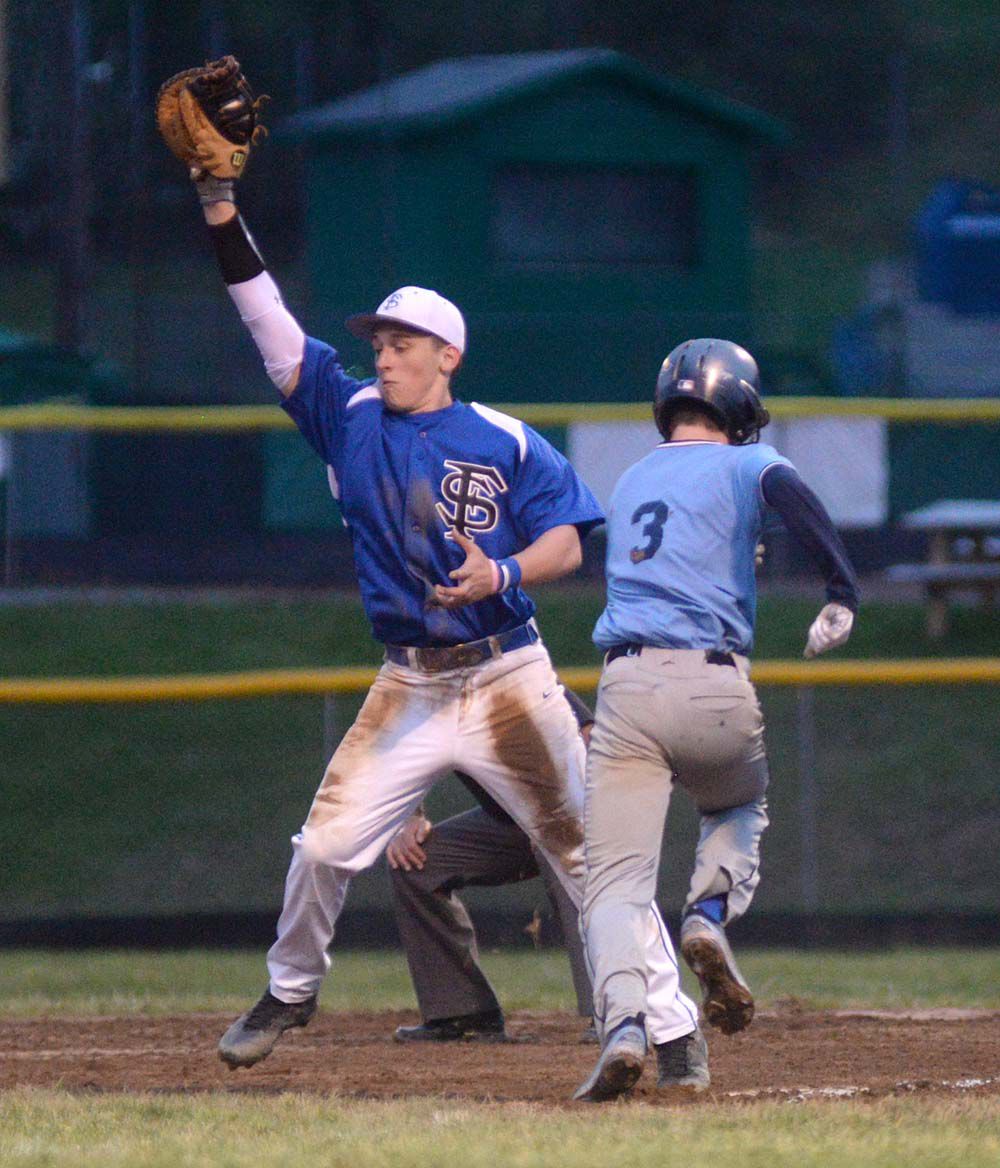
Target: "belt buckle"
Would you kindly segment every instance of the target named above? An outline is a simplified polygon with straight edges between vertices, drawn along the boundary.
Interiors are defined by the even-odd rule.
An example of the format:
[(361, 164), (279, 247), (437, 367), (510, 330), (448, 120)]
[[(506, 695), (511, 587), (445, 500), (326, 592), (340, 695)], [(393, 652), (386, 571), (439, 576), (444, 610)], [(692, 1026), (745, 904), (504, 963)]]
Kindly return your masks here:
[(445, 652), (453, 655), (454, 663), (449, 667), (454, 668), (465, 668), (479, 664), (492, 654), (489, 651), (491, 646), (480, 641), (455, 646)]
[(416, 650), (418, 666), (425, 672), (438, 672), (453, 669), (470, 667), (481, 663), (489, 654), (483, 641), (444, 647), (425, 647)]
[[(450, 669), (472, 667), (490, 659), (496, 659), (502, 656), (508, 643), (514, 640), (515, 635), (522, 630), (518, 628), (504, 634), (494, 635), (475, 641), (444, 647), (420, 647), (407, 650), (407, 656), (414, 666), (426, 672), (436, 672)], [(529, 643), (535, 643), (531, 638), (534, 631), (534, 640), (538, 639), (537, 630), (532, 630), (528, 632)]]
[(431, 647), (419, 647), (414, 651), (415, 663), (422, 672), (437, 672), (449, 667), (442, 657), (447, 650)]

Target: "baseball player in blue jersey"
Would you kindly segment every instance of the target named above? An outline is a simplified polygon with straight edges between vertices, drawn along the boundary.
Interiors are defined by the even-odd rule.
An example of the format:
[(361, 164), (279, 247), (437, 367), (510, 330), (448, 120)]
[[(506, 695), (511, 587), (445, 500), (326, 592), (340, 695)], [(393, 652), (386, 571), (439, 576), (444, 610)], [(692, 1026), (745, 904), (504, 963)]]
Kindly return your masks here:
[[(759, 839), (768, 822), (764, 800), (768, 777), (761, 712), (748, 672), (755, 617), (754, 557), (766, 508), (773, 508), (811, 554), (825, 577), (827, 602), (809, 631), (805, 654), (808, 658), (847, 641), (858, 604), (857, 582), (839, 537), (821, 503), (782, 455), (755, 440), (769, 416), (760, 401), (758, 368), (749, 353), (728, 341), (702, 339), (685, 342), (668, 355), (658, 377), (653, 414), (664, 441), (622, 475), (613, 494), (608, 521), (607, 604), (595, 627), (594, 641), (605, 653), (586, 775), (584, 929), (603, 1047), (594, 1071), (575, 1093), (578, 1099), (601, 1102), (631, 1089), (641, 1073), (646, 1052), (646, 977), (642, 954), (642, 920), (656, 889), (662, 835), (673, 785), (680, 784), (701, 813), (701, 831), (681, 928), (681, 951), (699, 979), (707, 1021), (728, 1035), (750, 1024), (754, 999), (733, 958), (723, 927), (745, 913), (759, 881)], [(656, 1047), (661, 1079), (697, 1090), (707, 1086), (706, 1045), (699, 1032), (685, 1046)]]
[[(373, 864), (434, 782), (455, 769), (468, 774), (516, 821), (555, 869), (576, 904), (583, 898), (582, 831), (584, 744), (532, 617), (536, 609), (522, 587), (556, 579), (580, 565), (582, 537), (604, 518), (594, 498), (561, 455), (522, 422), (487, 407), (454, 400), (450, 384), (467, 348), (465, 323), (457, 306), (429, 289), (407, 286), (389, 295), (373, 313), (352, 317), (346, 325), (373, 345), (377, 378), (361, 382), (347, 375), (330, 346), (306, 336), (285, 307), (233, 203), (232, 184), (204, 177), (196, 182), (225, 282), (290, 416), (324, 463), (349, 533), (364, 607), (376, 638), (385, 645), (385, 661), (353, 725), (331, 759), (300, 833), (296, 833), (276, 940), (268, 955), (270, 986), (258, 1002), (230, 1026), (218, 1045), (220, 1056), (231, 1068), (250, 1066), (268, 1055), (285, 1029), (308, 1024), (329, 963), (327, 952), (352, 874)], [(649, 984), (649, 1025), (656, 1042), (685, 1041), (697, 1028), (697, 1008), (680, 992), (673, 950), (656, 912), (647, 908), (645, 929)]]

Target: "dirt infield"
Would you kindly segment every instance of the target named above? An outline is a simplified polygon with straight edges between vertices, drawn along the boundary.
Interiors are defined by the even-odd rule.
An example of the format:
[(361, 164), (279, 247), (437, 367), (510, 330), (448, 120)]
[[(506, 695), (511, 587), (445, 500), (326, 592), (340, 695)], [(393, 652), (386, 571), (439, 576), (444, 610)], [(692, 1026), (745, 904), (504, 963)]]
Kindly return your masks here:
[[(509, 1044), (396, 1044), (391, 1037), (396, 1024), (414, 1021), (412, 1013), (334, 1014), (320, 1012), (306, 1030), (289, 1033), (268, 1059), (250, 1070), (230, 1072), (218, 1061), (214, 1044), (231, 1018), (204, 1014), (150, 1019), (135, 1017), (10, 1020), (4, 1023), (0, 1063), (0, 1089), (26, 1085), (101, 1092), (183, 1091), (245, 1093), (310, 1092), (364, 1100), (421, 1097), (563, 1104), (590, 1070), (597, 1047), (580, 1044), (583, 1022), (566, 1014), (518, 1013), (509, 1019)], [(977, 1011), (918, 1011), (911, 1014), (814, 1012), (790, 1004), (758, 1016), (749, 1030), (730, 1039), (709, 1031), (713, 1089), (701, 1099), (740, 1102), (762, 1098), (873, 1097), (914, 1092), (1000, 1094), (1000, 1013)], [(677, 1102), (656, 1091), (652, 1061), (634, 1095), (646, 1103)]]

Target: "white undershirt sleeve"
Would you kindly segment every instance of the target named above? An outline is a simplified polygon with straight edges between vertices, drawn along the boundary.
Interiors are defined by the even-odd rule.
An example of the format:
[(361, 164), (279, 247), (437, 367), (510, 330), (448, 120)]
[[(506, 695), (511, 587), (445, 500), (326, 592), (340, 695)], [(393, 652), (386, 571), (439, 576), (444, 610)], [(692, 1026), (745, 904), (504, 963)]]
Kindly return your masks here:
[(303, 359), (305, 334), (283, 303), (279, 290), (268, 272), (264, 271), (249, 280), (227, 286), (242, 320), (251, 334), (262, 356), (266, 373), (279, 390), (285, 390), (290, 384)]

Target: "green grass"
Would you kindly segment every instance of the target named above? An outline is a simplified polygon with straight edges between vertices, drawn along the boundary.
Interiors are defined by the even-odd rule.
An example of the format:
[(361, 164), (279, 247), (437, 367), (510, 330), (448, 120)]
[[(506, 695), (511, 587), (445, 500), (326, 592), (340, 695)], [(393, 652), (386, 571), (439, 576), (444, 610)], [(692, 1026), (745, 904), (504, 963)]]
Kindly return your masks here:
[(740, 965), (764, 1008), (789, 998), (817, 1008), (883, 1009), (939, 1008), (949, 1006), (1000, 1009), (1000, 949), (951, 949), (899, 948), (885, 951), (867, 953), (826, 951), (808, 952), (793, 949), (751, 950), (740, 954)]
[[(315, 600), (294, 595), (286, 599), (227, 599), (223, 592), (215, 602), (54, 603), (36, 607), (6, 606), (0, 609), (0, 676), (169, 673), (278, 667), (376, 664), (381, 650), (372, 639), (355, 592)], [(865, 603), (848, 647), (837, 655), (863, 658), (1000, 654), (1000, 618), (977, 609), (956, 608), (949, 634), (939, 642), (928, 642), (924, 632), (924, 608), (920, 604)], [(603, 605), (602, 588), (572, 585), (538, 590), (539, 622), (555, 662), (562, 665), (596, 665), (600, 659), (589, 637)], [(822, 602), (819, 587), (813, 600), (763, 594), (760, 605), (755, 659), (801, 656), (808, 627)]]
[[(203, 1011), (237, 1013), (259, 994), (264, 977), (263, 952), (229, 951), (144, 952), (97, 950), (67, 951), (13, 951), (6, 952), (0, 970), (0, 1015), (15, 1017), (127, 1014), (166, 1015)], [(899, 949), (876, 953), (782, 950), (740, 950), (740, 962), (763, 1011), (791, 998), (806, 1007), (877, 1009), (927, 1008), (947, 1006), (1000, 1009), (1000, 949)], [(329, 1011), (369, 1011), (416, 1008), (403, 951), (339, 950), (333, 947), (333, 968), (323, 987), (322, 1006)], [(507, 1010), (575, 1010), (567, 959), (560, 949), (508, 949), (483, 953), (483, 965)], [(696, 984), (685, 969), (685, 988), (697, 998)]]
[(10, 1168), (225, 1168), (321, 1164), (354, 1168), (425, 1168), (429, 1164), (483, 1168), (510, 1165), (628, 1166), (655, 1168), (706, 1163), (744, 1168), (805, 1168), (834, 1165), (868, 1168), (992, 1168), (1000, 1154), (997, 1101), (980, 1099), (791, 1105), (767, 1104), (737, 1110), (728, 1105), (665, 1109), (637, 1105), (566, 1111), (517, 1104), (479, 1105), (447, 1101), (348, 1102), (287, 1094), (272, 1098), (160, 1096), (106, 1097), (69, 1096), (55, 1091), (22, 1090), (6, 1094), (0, 1127), (0, 1160)]

